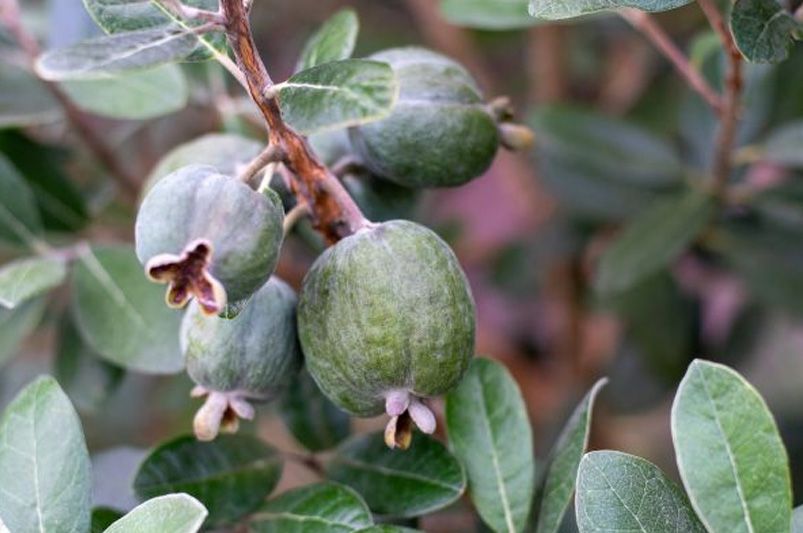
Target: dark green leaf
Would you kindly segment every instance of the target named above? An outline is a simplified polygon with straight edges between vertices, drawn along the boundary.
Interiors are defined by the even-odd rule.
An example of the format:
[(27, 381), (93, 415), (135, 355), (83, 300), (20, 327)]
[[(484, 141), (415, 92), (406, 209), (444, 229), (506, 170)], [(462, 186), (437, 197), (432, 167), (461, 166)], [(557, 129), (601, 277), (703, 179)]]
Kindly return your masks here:
[(723, 365), (695, 359), (680, 385), (672, 409), (672, 433), (680, 474), (693, 506), (710, 531), (789, 531), (792, 504), (788, 458), (773, 417), (759, 393), (738, 373)]
[(459, 385), (446, 396), (446, 421), (450, 444), (456, 456), (466, 468), (470, 495), (481, 517), (496, 531), (517, 532), (522, 531), (529, 515), (535, 483), (535, 464), (531, 429), (525, 404), (517, 385), (504, 366), (488, 359), (479, 358), (472, 361), (468, 371)]
[(278, 483), (282, 468), (281, 461), (274, 449), (254, 437), (246, 435), (222, 435), (212, 442), (201, 442), (190, 436), (180, 437), (156, 448), (143, 462), (134, 481), (134, 488), (139, 498), (144, 499), (176, 492), (188, 493), (198, 499), (209, 510), (208, 525), (229, 525), (255, 510), (265, 499)]
[(13, 309), (24, 302), (54, 288), (62, 283), (66, 277), (67, 271), (65, 263), (62, 259), (54, 257), (33, 257), (15, 260), (0, 267), (0, 306), (9, 309)]
[(208, 513), (202, 504), (187, 494), (170, 494), (149, 500), (141, 504), (107, 528), (105, 533), (194, 533), (200, 530)]
[(280, 411), (282, 418), (295, 439), (308, 450), (315, 452), (326, 450), (335, 446), (347, 438), (350, 432), (350, 417), (331, 403), (320, 391), (314, 381), (306, 371), (302, 371), (293, 380), (288, 388), (280, 405)]
[(695, 515), (685, 495), (656, 466), (641, 458), (616, 451), (599, 451), (586, 454), (580, 463), (578, 474), (576, 506), (577, 523), (580, 533), (607, 531), (615, 532), (670, 533), (704, 533), (705, 529)]
[(307, 42), (295, 70), (300, 71), (329, 62), (346, 59), (350, 57), (354, 49), (359, 29), (359, 21), (353, 9), (343, 9), (327, 20), (324, 24)]
[(529, 15), (529, 0), (441, 0), (441, 11), (444, 17), (451, 23), (456, 25), (480, 29), (493, 30), (502, 30), (524, 28), (538, 24), (539, 20)]
[(42, 319), (47, 303), (46, 298), (38, 298), (27, 302), (12, 310), (8, 310), (0, 307), (0, 366), (16, 355), (19, 343), (35, 329)]
[(576, 408), (561, 432), (550, 454), (545, 473), (541, 475), (535, 501), (536, 533), (556, 533), (559, 528), (574, 491), (578, 468), (587, 447), (591, 425), (591, 417), (596, 396), (608, 380), (604, 378), (598, 380)]
[(793, 33), (797, 28), (797, 24), (791, 14), (786, 11), (776, 0), (736, 0), (731, 12), (731, 29), (738, 48), (749, 61), (774, 63), (782, 61), (788, 57), (792, 44)]
[(394, 525), (385, 524), (383, 525), (377, 525), (373, 526), (360, 530), (356, 533), (422, 533), (418, 530)]
[(303, 487), (285, 493), (267, 502), (250, 520), (250, 531), (257, 533), (345, 533), (359, 530), (372, 525), (372, 518), (369, 510), (364, 501), (352, 489), (333, 483), (321, 483)]
[(466, 485), (466, 476), (459, 462), (440, 442), (426, 435), (418, 434), (414, 436), (412, 446), (406, 451), (392, 450), (387, 447), (381, 432), (356, 437), (341, 446), (328, 465), (327, 470), (330, 478), (350, 486), (363, 496), (371, 510), (379, 514), (405, 517), (422, 515), (442, 508), (452, 503), (464, 492)]
[(671, 10), (688, 4), (691, 0), (530, 0), (530, 14), (535, 17), (543, 19), (556, 20), (571, 18), (593, 13), (624, 8), (634, 8), (648, 12), (659, 12)]
[(61, 108), (51, 94), (39, 80), (25, 69), (0, 61), (0, 84), (4, 88), (0, 94), (0, 129), (11, 127), (23, 127), (49, 123), (59, 120), (62, 116)]
[(91, 533), (103, 533), (111, 524), (120, 519), (123, 515), (121, 512), (107, 507), (98, 507), (92, 510), (91, 519)]
[(786, 166), (798, 168), (803, 168), (803, 120), (790, 122), (773, 132), (765, 142), (762, 153), (763, 158), (769, 161)]
[(90, 462), (79, 419), (67, 397), (53, 378), (44, 375), (28, 385), (9, 405), (0, 421), (0, 515), (10, 531), (18, 532), (39, 531), (83, 532), (90, 529)]
[(25, 181), (7, 158), (0, 153), (0, 241), (17, 245), (25, 244), (32, 248), (40, 246), (39, 238), (42, 232), (42, 223), (38, 213), (33, 194)]

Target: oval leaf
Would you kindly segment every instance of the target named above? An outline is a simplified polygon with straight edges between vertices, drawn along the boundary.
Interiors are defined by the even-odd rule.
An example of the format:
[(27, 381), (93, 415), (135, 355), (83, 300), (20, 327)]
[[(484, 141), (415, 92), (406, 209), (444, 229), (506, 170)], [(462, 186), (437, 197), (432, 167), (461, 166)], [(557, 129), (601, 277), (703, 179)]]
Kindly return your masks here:
[(86, 341), (100, 355), (119, 366), (142, 372), (155, 373), (176, 373), (184, 367), (178, 340), (181, 313), (170, 309), (164, 304), (164, 288), (148, 281), (133, 251), (128, 247), (103, 247), (84, 251), (75, 266), (72, 278), (73, 292), (72, 310), (79, 330)]
[(0, 129), (11, 127), (24, 127), (50, 123), (59, 120), (62, 116), (61, 108), (52, 95), (38, 79), (25, 69), (5, 62), (0, 62), (0, 84), (4, 88), (0, 95)]
[(803, 168), (803, 134), (803, 121), (794, 121), (786, 124), (772, 133), (766, 142), (762, 154), (765, 159), (772, 162), (783, 165), (798, 168)]
[(0, 267), (0, 306), (10, 309), (61, 284), (66, 276), (66, 265), (62, 259), (50, 257), (34, 257), (14, 261)]
[(441, 12), (446, 20), (455, 25), (480, 29), (493, 30), (520, 29), (539, 24), (541, 21), (529, 15), (528, 6), (530, 0), (441, 0)]
[(517, 385), (504, 366), (488, 359), (477, 358), (473, 360), (461, 383), (446, 396), (446, 420), (450, 445), (466, 469), (471, 497), (481, 517), (496, 531), (516, 532), (522, 531), (527, 520), (532, 502), (535, 480), (535, 464), (531, 429), (525, 404)]
[(562, 430), (552, 450), (544, 473), (540, 479), (535, 500), (536, 533), (557, 533), (574, 491), (579, 464), (588, 445), (593, 407), (597, 395), (607, 382), (607, 378), (598, 380), (577, 407)]
[(379, 514), (406, 517), (417, 516), (437, 510), (454, 502), (465, 490), (466, 478), (460, 463), (440, 442), (424, 434), (415, 435), (411, 448), (405, 451), (390, 450), (385, 443), (381, 432), (356, 437), (342, 445), (326, 467), (329, 477), (351, 487), (364, 497), (371, 510)]
[(793, 33), (797, 28), (797, 24), (791, 14), (786, 11), (776, 0), (736, 0), (731, 11), (731, 27), (737, 46), (747, 60), (755, 62), (780, 62), (787, 58), (793, 43), (792, 39)]
[(90, 529), (90, 500), (91, 486), (89, 457), (79, 419), (67, 397), (53, 378), (45, 376), (37, 379), (20, 392), (7, 408), (0, 422), (0, 514), (10, 531), (44, 531), (84, 532)]
[(674, 9), (688, 4), (692, 0), (530, 0), (530, 14), (535, 17), (543, 19), (556, 20), (571, 18), (593, 13), (624, 8), (634, 8), (648, 12), (660, 12)]
[(329, 401), (320, 391), (314, 381), (306, 371), (302, 371), (293, 380), (287, 390), (280, 405), (280, 411), (282, 418), (295, 439), (309, 451), (318, 452), (332, 448), (347, 438), (350, 432), (350, 417)]
[(8, 159), (0, 153), (0, 241), (16, 245), (24, 244), (31, 248), (36, 248), (39, 244), (39, 237), (42, 232), (42, 224), (32, 191), (28, 185)]
[(792, 506), (788, 458), (773, 418), (760, 394), (737, 373), (726, 366), (696, 359), (690, 366), (678, 389), (672, 408), (672, 433), (680, 474), (693, 506), (710, 532), (758, 532), (789, 531)]
[(12, 310), (5, 309), (0, 306), (0, 366), (16, 355), (19, 343), (35, 329), (40, 322), (45, 310), (47, 302), (45, 298), (38, 298), (24, 303)]
[(146, 501), (133, 509), (106, 529), (106, 533), (194, 533), (200, 530), (207, 514), (206, 510), (203, 505), (191, 496), (184, 494), (171, 494)]
[(375, 61), (358, 59), (347, 59), (326, 63), (297, 73), (287, 81), (274, 87), (279, 91), (281, 111), (284, 118), (293, 128), (306, 135), (325, 130), (343, 128), (381, 119), (389, 114), (398, 96), (398, 85), (394, 72), (388, 64)]
[(92, 510), (91, 519), (91, 533), (102, 533), (112, 524), (123, 517), (123, 513), (107, 507), (97, 507)]
[(359, 29), (359, 23), (356, 13), (351, 9), (344, 9), (339, 11), (327, 20), (315, 34), (308, 40), (300, 57), (296, 70), (300, 71), (333, 61), (348, 59), (354, 50)]
[(222, 435), (212, 442), (201, 442), (190, 436), (180, 437), (156, 448), (143, 462), (134, 481), (134, 489), (141, 499), (177, 492), (190, 494), (202, 502), (209, 512), (208, 525), (228, 525), (253, 511), (261, 504), (278, 483), (282, 468), (281, 462), (274, 449), (254, 437), (246, 435)]
[(250, 520), (250, 531), (261, 533), (341, 533), (356, 531), (372, 525), (372, 518), (369, 510), (364, 501), (352, 489), (333, 483), (320, 483), (299, 488), (285, 493), (266, 503)]
[(656, 466), (641, 458), (616, 451), (599, 451), (586, 454), (580, 463), (577, 481), (576, 516), (580, 533), (606, 531), (628, 531), (648, 533), (706, 533), (682, 491), (663, 474)]
[(388, 524), (383, 524), (381, 525), (375, 525), (368, 528), (362, 529), (356, 533), (421, 533), (420, 530), (408, 528), (400, 526)]

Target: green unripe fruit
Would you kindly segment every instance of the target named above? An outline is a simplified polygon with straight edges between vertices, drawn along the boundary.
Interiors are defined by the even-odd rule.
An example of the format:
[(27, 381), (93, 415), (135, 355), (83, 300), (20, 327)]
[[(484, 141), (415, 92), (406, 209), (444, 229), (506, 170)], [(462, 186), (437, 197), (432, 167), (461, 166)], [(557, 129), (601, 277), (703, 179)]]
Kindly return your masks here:
[(188, 374), (198, 386), (197, 394), (208, 394), (207, 402), (196, 418), (196, 434), (202, 439), (214, 438), (221, 420), (236, 420), (235, 415), (245, 418), (253, 418), (253, 411), (247, 400), (266, 401), (276, 396), (301, 368), (302, 360), (297, 338), (296, 315), (297, 298), (290, 286), (273, 276), (250, 300), (241, 312), (233, 319), (206, 315), (195, 302), (189, 307), (182, 324), (181, 339)]
[(135, 229), (137, 255), (152, 280), (168, 284), (167, 303), (173, 307), (183, 307), (192, 296), (196, 297), (202, 309), (209, 314), (221, 313), (228, 304), (246, 299), (267, 281), (276, 265), (283, 236), (282, 225), (284, 215), (280, 200), (273, 192), (259, 193), (234, 178), (222, 175), (211, 166), (189, 166), (178, 170), (159, 181), (146, 196), (138, 212)]
[(499, 136), (495, 119), (484, 104), (481, 94), (475, 82), (462, 66), (448, 58), (430, 51), (418, 48), (398, 48), (377, 53), (370, 58), (388, 63), (393, 69), (399, 81), (400, 91), (398, 100), (391, 115), (385, 119), (352, 128), (349, 132), (353, 147), (365, 165), (378, 175), (404, 186), (413, 187), (439, 187), (460, 185), (480, 175), (490, 166), (499, 145)]
[(415, 223), (397, 220), (366, 228), (342, 240), (321, 255), (305, 278), (299, 301), (299, 336), (309, 372), (324, 393), (337, 405), (355, 416), (373, 416), (387, 411), (395, 425), (398, 417), (409, 414), (423, 431), (434, 431), (434, 418), (421, 399), (443, 394), (459, 382), (474, 352), (475, 310), (468, 283), (453, 252), (434, 232)]

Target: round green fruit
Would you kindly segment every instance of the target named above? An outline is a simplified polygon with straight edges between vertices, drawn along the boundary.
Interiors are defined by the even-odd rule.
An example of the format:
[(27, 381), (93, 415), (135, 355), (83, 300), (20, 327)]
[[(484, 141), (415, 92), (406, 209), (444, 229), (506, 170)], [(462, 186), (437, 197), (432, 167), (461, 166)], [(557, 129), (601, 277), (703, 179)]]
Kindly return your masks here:
[(208, 395), (205, 405), (199, 410), (195, 423), (196, 435), (203, 440), (214, 438), (221, 422), (235, 422), (238, 417), (250, 419), (254, 414), (248, 400), (266, 401), (276, 396), (301, 368), (302, 360), (297, 338), (296, 317), (297, 297), (288, 284), (273, 276), (249, 301), (234, 319), (206, 315), (195, 302), (189, 307), (182, 324), (181, 341), (188, 374), (197, 385), (194, 395)]
[(439, 187), (460, 185), (484, 173), (491, 164), (500, 142), (495, 118), (484, 103), (480, 92), (475, 82), (462, 66), (448, 58), (430, 51), (418, 48), (397, 48), (377, 53), (370, 58), (390, 64), (399, 79), (400, 94), (393, 111), (388, 118), (355, 127), (350, 130), (352, 145), (364, 164), (375, 173), (400, 185), (411, 187)]
[(307, 274), (300, 296), (298, 313), (299, 335), (308, 370), (326, 396), (347, 412), (359, 416), (374, 416), (385, 412), (391, 416), (393, 425), (408, 415), (425, 432), (434, 431), (434, 418), (422, 399), (443, 394), (459, 382), (474, 352), (475, 310), (468, 283), (453, 252), (434, 232), (415, 223), (398, 220), (368, 227), (342, 240), (322, 254)]
[(227, 303), (235, 303), (249, 297), (267, 281), (276, 266), (283, 237), (282, 225), (284, 214), (279, 197), (271, 191), (259, 193), (234, 178), (220, 174), (214, 167), (194, 165), (182, 168), (163, 178), (151, 189), (140, 206), (135, 226), (136, 252), (149, 277), (154, 281), (168, 284), (167, 303), (172, 307), (182, 308), (194, 295), (203, 311), (209, 314), (218, 314), (225, 310)]

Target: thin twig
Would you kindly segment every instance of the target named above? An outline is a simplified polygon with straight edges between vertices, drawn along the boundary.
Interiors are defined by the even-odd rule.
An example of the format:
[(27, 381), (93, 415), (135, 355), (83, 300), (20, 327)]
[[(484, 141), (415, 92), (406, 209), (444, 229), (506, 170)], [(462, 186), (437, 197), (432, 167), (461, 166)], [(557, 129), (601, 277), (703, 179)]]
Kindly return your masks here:
[(247, 183), (270, 163), (278, 162), (283, 159), (283, 154), (281, 148), (276, 145), (271, 144), (253, 159), (238, 176), (239, 180)]
[(666, 33), (650, 14), (636, 9), (627, 8), (619, 11), (620, 15), (637, 30), (643, 34), (673, 65), (690, 87), (700, 94), (705, 101), (720, 115), (723, 109), (723, 99), (691, 64), (689, 60), (681, 50), (677, 47)]
[(309, 207), (304, 201), (294, 206), (285, 216), (283, 223), (283, 233), (285, 237), (289, 234), (298, 222), (305, 217), (310, 215), (310, 211)]

